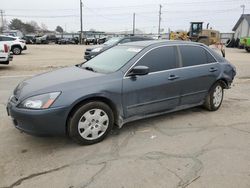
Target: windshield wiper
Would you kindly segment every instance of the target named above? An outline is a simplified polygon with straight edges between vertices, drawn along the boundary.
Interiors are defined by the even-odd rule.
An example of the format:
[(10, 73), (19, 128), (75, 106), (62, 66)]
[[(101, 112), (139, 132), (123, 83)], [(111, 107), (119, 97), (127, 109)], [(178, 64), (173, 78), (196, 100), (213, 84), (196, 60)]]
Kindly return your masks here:
[(94, 72), (98, 72), (96, 71), (91, 67), (85, 66), (87, 67), (83, 67), (84, 69)]

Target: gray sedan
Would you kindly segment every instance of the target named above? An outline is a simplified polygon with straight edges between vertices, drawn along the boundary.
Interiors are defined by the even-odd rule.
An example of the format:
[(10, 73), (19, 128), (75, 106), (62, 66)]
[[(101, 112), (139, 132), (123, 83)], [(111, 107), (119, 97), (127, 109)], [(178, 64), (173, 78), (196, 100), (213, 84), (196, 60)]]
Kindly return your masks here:
[(189, 42), (173, 41), (144, 41), (120, 45), (110, 49), (83, 64), (60, 69), (55, 71), (39, 75), (24, 81), (17, 86), (9, 100), (7, 106), (7, 112), (12, 118), (15, 127), (23, 131), (31, 134), (46, 135), (68, 135), (80, 144), (91, 144), (96, 143), (104, 139), (114, 125), (121, 127), (126, 123), (132, 121), (161, 114), (197, 106), (203, 106), (210, 111), (216, 111), (221, 105), (223, 98), (223, 90), (229, 88), (236, 74), (235, 68), (226, 60), (212, 50), (202, 44)]

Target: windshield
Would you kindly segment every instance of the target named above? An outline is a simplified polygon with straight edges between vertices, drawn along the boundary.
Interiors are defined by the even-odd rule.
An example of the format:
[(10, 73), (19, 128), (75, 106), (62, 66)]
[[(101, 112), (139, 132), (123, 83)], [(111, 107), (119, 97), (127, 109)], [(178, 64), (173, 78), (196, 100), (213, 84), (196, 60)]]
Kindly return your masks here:
[(117, 46), (115, 47), (110, 49), (100, 54), (92, 59), (88, 61), (82, 65), (82, 68), (96, 72), (105, 73), (109, 73), (114, 72), (118, 70), (123, 66), (132, 58), (139, 52), (141, 51), (141, 48), (128, 46)]
[(121, 37), (115, 37), (113, 38), (112, 38), (105, 42), (104, 45), (112, 45), (116, 43), (123, 38)]

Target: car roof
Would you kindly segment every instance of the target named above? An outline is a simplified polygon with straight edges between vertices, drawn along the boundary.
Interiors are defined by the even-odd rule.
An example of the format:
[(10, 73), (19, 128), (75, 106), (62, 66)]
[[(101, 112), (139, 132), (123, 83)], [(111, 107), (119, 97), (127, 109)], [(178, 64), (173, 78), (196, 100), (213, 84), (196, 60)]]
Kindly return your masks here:
[(183, 44), (188, 45), (186, 44), (193, 45), (202, 45), (203, 47), (203, 44), (195, 42), (187, 41), (171, 40), (146, 40), (144, 41), (129, 42), (127, 43), (121, 44), (121, 46), (134, 46), (147, 47), (153, 45), (174, 45)]

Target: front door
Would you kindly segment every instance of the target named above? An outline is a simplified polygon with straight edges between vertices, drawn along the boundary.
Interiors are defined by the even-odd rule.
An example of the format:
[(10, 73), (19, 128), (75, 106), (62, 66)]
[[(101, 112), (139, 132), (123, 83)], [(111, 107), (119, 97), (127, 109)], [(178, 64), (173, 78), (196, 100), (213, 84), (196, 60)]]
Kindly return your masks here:
[(176, 47), (171, 46), (162, 46), (164, 47), (159, 47), (150, 51), (139, 60), (134, 66), (147, 66), (150, 70), (149, 74), (142, 76), (131, 77), (125, 76), (123, 80), (123, 102), (124, 110), (126, 118), (138, 115), (138, 116), (151, 114), (172, 109), (179, 105), (180, 93), (179, 80), (178, 73), (179, 69), (176, 69), (177, 65), (177, 59)]

